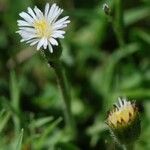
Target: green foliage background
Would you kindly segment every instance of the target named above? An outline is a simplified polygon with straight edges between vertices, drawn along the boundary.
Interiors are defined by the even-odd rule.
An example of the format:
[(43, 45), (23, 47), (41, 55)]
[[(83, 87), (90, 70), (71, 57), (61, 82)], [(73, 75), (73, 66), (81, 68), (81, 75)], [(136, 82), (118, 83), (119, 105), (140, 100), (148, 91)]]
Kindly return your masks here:
[(112, 150), (117, 148), (109, 134), (105, 121), (107, 112), (116, 101), (118, 96), (124, 96), (132, 100), (136, 100), (141, 114), (141, 120), (142, 132), (140, 137), (135, 146), (135, 150), (150, 150), (150, 56), (150, 0), (127, 0), (123, 1), (124, 5), (125, 37), (125, 45), (123, 49), (119, 47), (112, 25), (108, 18), (104, 13), (101, 6), (106, 2), (113, 8), (113, 4), (115, 0), (108, 1), (96, 0), (60, 0), (56, 1), (60, 7), (65, 9), (64, 15), (69, 15), (71, 23), (67, 29), (65, 39), (61, 41), (63, 48), (63, 54), (61, 58), (65, 69), (72, 96), (72, 110), (76, 120), (79, 133), (77, 139), (73, 140), (71, 135), (66, 131), (63, 114), (61, 95), (56, 81), (56, 77), (53, 71), (46, 63), (44, 57), (32, 47), (20, 42), (20, 38), (15, 32), (18, 30), (16, 21), (19, 17), (19, 13), (26, 10), (28, 6), (34, 7), (34, 4), (43, 9), (46, 2), (52, 3), (52, 1), (40, 0), (0, 0), (0, 111), (0, 150), (93, 150)]

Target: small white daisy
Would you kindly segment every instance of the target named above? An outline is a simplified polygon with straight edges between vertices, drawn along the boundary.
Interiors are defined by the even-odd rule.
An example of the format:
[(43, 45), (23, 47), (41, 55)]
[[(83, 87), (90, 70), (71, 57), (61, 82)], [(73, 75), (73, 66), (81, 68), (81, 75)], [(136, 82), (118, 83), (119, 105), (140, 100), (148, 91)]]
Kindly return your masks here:
[(63, 28), (68, 26), (66, 25), (71, 22), (68, 20), (69, 16), (64, 17), (60, 19), (57, 18), (62, 14), (63, 10), (64, 9), (59, 8), (56, 4), (54, 4), (51, 6), (47, 3), (45, 7), (45, 9), (44, 13), (39, 9), (35, 6), (36, 7), (32, 10), (29, 6), (27, 10), (29, 12), (21, 12), (19, 15), (24, 19), (22, 20), (18, 20), (19, 31), (16, 32), (21, 35), (22, 39), (21, 42), (25, 42), (30, 44), (32, 46), (36, 44), (37, 44), (37, 50), (39, 50), (42, 46), (45, 50), (48, 47), (51, 53), (53, 52), (53, 47), (52, 49), (53, 44), (55, 46), (59, 45), (56, 39), (60, 38), (64, 38), (65, 31), (63, 31)]

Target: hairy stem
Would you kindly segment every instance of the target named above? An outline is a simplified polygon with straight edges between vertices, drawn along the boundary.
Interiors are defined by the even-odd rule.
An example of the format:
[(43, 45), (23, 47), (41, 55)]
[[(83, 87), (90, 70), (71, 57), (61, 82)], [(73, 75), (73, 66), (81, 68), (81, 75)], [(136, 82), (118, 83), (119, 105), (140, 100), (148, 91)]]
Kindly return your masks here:
[(124, 23), (123, 8), (123, 1), (121, 0), (116, 0), (114, 1), (115, 5), (115, 13), (114, 24), (114, 28), (118, 42), (120, 47), (124, 46), (125, 42), (124, 41)]
[(49, 63), (54, 70), (56, 74), (59, 86), (62, 94), (64, 105), (64, 113), (66, 121), (67, 126), (71, 129), (75, 136), (76, 132), (75, 124), (71, 109), (71, 98), (70, 91), (67, 84), (66, 79), (66, 77), (63, 71), (63, 68), (61, 64), (60, 60), (56, 60), (58, 61), (53, 61), (49, 62)]

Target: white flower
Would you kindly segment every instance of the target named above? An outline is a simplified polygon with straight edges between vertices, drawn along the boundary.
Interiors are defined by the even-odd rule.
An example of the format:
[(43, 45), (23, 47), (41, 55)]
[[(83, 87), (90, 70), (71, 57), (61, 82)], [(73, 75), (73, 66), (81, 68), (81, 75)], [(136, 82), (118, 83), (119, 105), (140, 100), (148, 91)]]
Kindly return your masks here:
[(66, 25), (71, 21), (67, 19), (70, 18), (67, 16), (60, 19), (57, 18), (62, 14), (63, 10), (64, 9), (59, 8), (56, 4), (54, 4), (51, 6), (47, 3), (45, 7), (45, 9), (44, 13), (35, 6), (36, 7), (32, 10), (29, 6), (28, 8), (28, 12), (21, 12), (19, 15), (24, 19), (22, 20), (18, 20), (19, 31), (16, 32), (21, 35), (22, 39), (21, 42), (31, 43), (30, 44), (30, 45), (34, 45), (37, 44), (37, 50), (39, 50), (42, 46), (45, 50), (48, 47), (51, 53), (53, 52), (53, 47), (52, 49), (53, 44), (55, 46), (59, 45), (56, 39), (60, 38), (64, 38), (65, 31), (63, 31), (63, 28), (68, 26)]

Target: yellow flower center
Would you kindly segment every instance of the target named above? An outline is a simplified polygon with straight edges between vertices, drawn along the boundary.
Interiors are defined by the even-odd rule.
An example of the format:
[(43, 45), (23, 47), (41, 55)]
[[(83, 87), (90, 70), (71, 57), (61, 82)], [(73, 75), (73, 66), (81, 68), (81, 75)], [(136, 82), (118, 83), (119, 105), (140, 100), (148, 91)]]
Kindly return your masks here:
[(36, 33), (38, 37), (42, 38), (45, 37), (46, 38), (50, 37), (50, 36), (52, 32), (51, 26), (50, 25), (46, 20), (44, 17), (43, 19), (39, 20), (34, 23), (34, 28), (36, 29)]
[(112, 124), (113, 124), (116, 128), (118, 123), (123, 124), (121, 123), (127, 124), (131, 118), (132, 119), (133, 119), (135, 114), (134, 115), (135, 111), (134, 113), (134, 107), (132, 105), (132, 104), (130, 105), (121, 107), (121, 109), (120, 107), (118, 111), (116, 107), (115, 110), (110, 113), (108, 117), (108, 122)]

